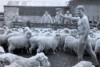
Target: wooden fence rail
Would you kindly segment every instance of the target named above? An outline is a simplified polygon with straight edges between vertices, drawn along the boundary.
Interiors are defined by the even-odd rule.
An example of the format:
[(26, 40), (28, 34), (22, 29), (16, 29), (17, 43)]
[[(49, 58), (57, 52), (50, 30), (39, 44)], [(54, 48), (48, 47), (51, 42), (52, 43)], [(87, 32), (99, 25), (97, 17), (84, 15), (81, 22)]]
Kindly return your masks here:
[[(70, 24), (71, 23), (67, 24), (60, 24), (52, 23), (54, 24), (48, 23), (31, 23), (28, 25), (32, 28), (53, 28), (57, 29), (62, 28), (67, 28), (65, 27), (72, 29), (76, 29), (77, 28), (77, 24), (76, 23)], [(12, 28), (18, 28), (27, 26), (27, 24), (22, 22), (12, 22)], [(96, 27), (97, 24), (90, 23), (90, 26), (91, 28)]]

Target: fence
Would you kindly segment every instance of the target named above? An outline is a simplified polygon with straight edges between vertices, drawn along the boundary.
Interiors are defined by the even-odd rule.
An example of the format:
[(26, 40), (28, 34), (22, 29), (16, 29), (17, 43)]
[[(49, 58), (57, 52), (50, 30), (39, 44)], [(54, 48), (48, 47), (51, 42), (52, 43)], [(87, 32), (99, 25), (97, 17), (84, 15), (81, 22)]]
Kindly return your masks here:
[[(54, 24), (48, 23), (32, 23), (28, 24), (29, 27), (30, 26), (32, 28), (52, 28), (56, 29), (65, 28), (67, 27), (72, 29), (77, 28), (77, 24), (76, 23), (72, 24), (62, 24), (52, 23)], [(27, 26), (27, 25), (26, 23), (20, 22), (12, 22), (12, 28), (16, 28), (23, 27)]]
[[(29, 24), (28, 24), (29, 27), (34, 28), (54, 28), (54, 29), (67, 28), (65, 27), (72, 29), (76, 29), (77, 27), (77, 23), (73, 23), (72, 25), (72, 23), (62, 24), (52, 23), (54, 24), (48, 23), (31, 23)], [(27, 25), (26, 23), (20, 22), (12, 22), (12, 28), (18, 28), (27, 26)], [(92, 28), (97, 26), (97, 24), (95, 23), (90, 23), (90, 27)]]

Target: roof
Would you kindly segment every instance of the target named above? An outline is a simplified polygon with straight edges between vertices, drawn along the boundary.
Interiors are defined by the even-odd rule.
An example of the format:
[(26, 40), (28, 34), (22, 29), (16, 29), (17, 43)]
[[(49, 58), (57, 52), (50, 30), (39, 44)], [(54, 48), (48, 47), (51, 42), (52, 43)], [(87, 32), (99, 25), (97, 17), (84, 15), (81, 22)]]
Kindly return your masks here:
[(26, 0), (22, 1), (15, 0), (13, 1), (9, 1), (7, 5), (10, 6), (68, 6), (68, 2), (71, 0), (57, 0), (59, 1), (55, 0), (35, 0), (29, 1), (31, 0), (27, 1), (24, 1)]

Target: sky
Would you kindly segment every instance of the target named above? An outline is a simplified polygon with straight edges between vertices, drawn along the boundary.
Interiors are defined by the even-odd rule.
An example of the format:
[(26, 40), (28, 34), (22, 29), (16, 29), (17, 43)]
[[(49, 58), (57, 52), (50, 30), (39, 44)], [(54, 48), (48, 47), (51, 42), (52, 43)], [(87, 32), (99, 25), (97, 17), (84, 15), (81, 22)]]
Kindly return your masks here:
[(69, 1), (70, 0), (0, 0), (0, 12), (4, 12), (4, 7), (2, 6), (7, 5), (8, 1), (26, 1), (30, 2), (32, 1), (36, 1), (39, 2), (37, 1), (41, 2), (43, 1), (43, 2), (47, 1), (45, 2), (51, 1), (56, 2), (60, 1), (58, 2), (61, 3)]

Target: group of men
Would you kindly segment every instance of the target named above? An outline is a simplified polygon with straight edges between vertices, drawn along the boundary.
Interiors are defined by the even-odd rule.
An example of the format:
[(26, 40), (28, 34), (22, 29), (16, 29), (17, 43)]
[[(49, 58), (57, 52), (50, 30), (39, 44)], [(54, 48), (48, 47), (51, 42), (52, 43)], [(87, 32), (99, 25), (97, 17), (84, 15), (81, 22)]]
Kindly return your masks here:
[[(71, 22), (71, 20), (65, 19), (62, 18), (59, 13), (59, 8), (56, 9), (56, 14), (54, 18), (52, 18), (48, 11), (45, 11), (44, 15), (42, 16), (41, 23), (52, 23), (61, 24), (61, 23), (65, 24), (69, 22), (70, 24)], [(72, 14), (69, 14), (71, 13), (67, 10), (65, 14), (65, 16), (72, 16)]]
[[(95, 67), (100, 67), (100, 66), (95, 53), (92, 48), (91, 44), (89, 43), (88, 36), (90, 32), (90, 28), (89, 21), (85, 13), (85, 9), (83, 5), (79, 5), (78, 7), (77, 5), (75, 12), (76, 10), (76, 15), (78, 15), (74, 17), (68, 12), (70, 11), (66, 11), (66, 15), (65, 13), (64, 15), (61, 9), (56, 10), (56, 17), (55, 15), (54, 23), (59, 23), (57, 24), (62, 23), (63, 23), (62, 21), (64, 18), (64, 23), (69, 23), (72, 21), (76, 21), (78, 26), (77, 28), (79, 36), (80, 36), (79, 44), (77, 53), (78, 57), (78, 60), (79, 62), (83, 60), (84, 51), (86, 50), (90, 55), (92, 57)], [(48, 15), (48, 17), (45, 17), (48, 18), (51, 20), (52, 20), (52, 21), (50, 21), (47, 19), (47, 21), (48, 21), (52, 23), (54, 21), (52, 19), (49, 13), (47, 12), (46, 12)], [(43, 18), (45, 14), (44, 14), (42, 18), (43, 20)]]
[(99, 64), (98, 60), (97, 59), (96, 55), (92, 48), (90, 43), (89, 42), (88, 37), (90, 30), (89, 20), (88, 19), (86, 15), (85, 14), (85, 9), (83, 5), (78, 5), (80, 6), (77, 6), (75, 11), (76, 11), (77, 16), (73, 17), (69, 12), (70, 11), (66, 11), (66, 15), (65, 13), (64, 15), (61, 9), (57, 9), (56, 11), (56, 15), (54, 19), (54, 22), (53, 20), (49, 13), (47, 12), (49, 11), (45, 11), (45, 13), (42, 18), (41, 23), (59, 23), (57, 24), (63, 23), (62, 21), (64, 18), (64, 23), (70, 23), (68, 22), (75, 21), (76, 21), (78, 25), (77, 29), (78, 31), (78, 33), (80, 37), (78, 49), (77, 53), (78, 57), (78, 61), (82, 61), (83, 59), (83, 55), (85, 50), (89, 53), (92, 58), (94, 62), (95, 67), (100, 67)]

